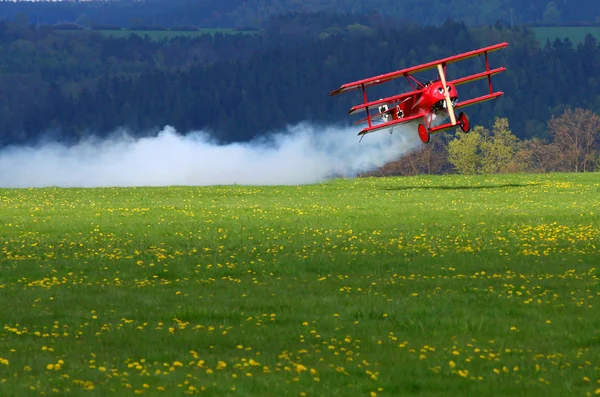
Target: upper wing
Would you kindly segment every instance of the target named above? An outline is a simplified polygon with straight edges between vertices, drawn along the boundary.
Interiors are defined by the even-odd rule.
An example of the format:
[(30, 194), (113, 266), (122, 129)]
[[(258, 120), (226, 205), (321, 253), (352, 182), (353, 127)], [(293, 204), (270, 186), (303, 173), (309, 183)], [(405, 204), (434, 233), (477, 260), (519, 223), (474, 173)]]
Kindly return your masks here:
[(453, 56), (416, 66), (365, 79), (349, 83), (343, 85), (329, 94), (331, 96), (361, 88), (384, 83), (393, 79), (409, 74), (428, 70), (437, 67), (438, 64), (447, 64), (479, 55), (483, 53), (487, 53), (501, 49), (509, 45), (508, 43), (505, 42)]

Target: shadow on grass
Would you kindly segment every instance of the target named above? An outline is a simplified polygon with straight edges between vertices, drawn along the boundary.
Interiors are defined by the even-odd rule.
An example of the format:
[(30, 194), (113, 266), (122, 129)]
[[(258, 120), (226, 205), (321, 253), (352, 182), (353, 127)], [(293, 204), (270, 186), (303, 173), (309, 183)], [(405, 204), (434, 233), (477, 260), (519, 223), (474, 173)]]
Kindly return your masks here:
[(512, 184), (490, 185), (465, 185), (449, 186), (445, 185), (429, 186), (389, 186), (382, 189), (392, 191), (396, 190), (400, 191), (401, 190), (469, 190), (492, 189), (497, 189), (519, 187), (532, 187), (538, 184), (524, 184), (510, 183)]

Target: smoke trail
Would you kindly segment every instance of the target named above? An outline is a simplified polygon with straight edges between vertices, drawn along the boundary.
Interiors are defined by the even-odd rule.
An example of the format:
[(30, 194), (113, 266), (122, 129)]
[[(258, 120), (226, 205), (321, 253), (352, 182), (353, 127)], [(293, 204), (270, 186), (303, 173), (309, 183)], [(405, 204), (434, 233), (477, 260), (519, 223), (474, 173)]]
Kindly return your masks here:
[(196, 132), (182, 136), (168, 126), (155, 137), (135, 139), (126, 136), (99, 141), (89, 140), (70, 147), (59, 144), (45, 144), (34, 147), (11, 147), (0, 151), (0, 187), (43, 187), (48, 186), (71, 187), (137, 186), (256, 184), (271, 185), (276, 184), (287, 185), (312, 183), (336, 176), (353, 176), (358, 173), (374, 169), (420, 146), (414, 125), (396, 127), (391, 136), (386, 130), (367, 135), (359, 144), (355, 128), (316, 127), (301, 123), (282, 133), (248, 143), (216, 145), (206, 133)]

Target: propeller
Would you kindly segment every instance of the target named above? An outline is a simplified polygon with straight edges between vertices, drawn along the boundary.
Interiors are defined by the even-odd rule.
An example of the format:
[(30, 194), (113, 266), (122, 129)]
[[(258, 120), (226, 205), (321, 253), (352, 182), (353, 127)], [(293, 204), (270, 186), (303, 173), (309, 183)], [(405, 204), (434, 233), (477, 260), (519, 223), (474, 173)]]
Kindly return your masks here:
[(444, 94), (448, 112), (452, 125), (457, 125), (456, 118), (453, 107), (448, 90), (446, 85), (446, 81), (443, 68), (441, 64), (438, 64), (437, 66), (439, 74), (442, 84), (444, 90)]

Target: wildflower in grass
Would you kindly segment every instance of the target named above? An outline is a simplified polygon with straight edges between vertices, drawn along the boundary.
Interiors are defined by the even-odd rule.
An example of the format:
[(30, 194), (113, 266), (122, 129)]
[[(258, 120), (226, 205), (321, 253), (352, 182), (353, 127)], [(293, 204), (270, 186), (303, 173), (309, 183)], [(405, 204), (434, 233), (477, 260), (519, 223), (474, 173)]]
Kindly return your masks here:
[[(56, 395), (73, 393), (72, 387), (85, 388), (88, 381), (73, 382), (60, 359), (79, 361), (81, 343), (97, 348), (116, 338), (125, 343), (73, 368), (81, 379), (93, 379), (100, 395), (160, 390), (166, 394), (197, 393), (212, 387), (242, 391), (256, 382), (273, 384), (273, 392), (320, 394), (333, 387), (347, 394), (354, 390), (371, 390), (378, 379), (392, 380), (402, 368), (386, 366), (393, 345), (399, 362), (410, 362), (415, 371), (443, 377), (444, 361), (448, 372), (467, 379), (502, 376), (502, 384), (491, 393), (530, 384), (558, 370), (573, 394), (594, 394), (594, 350), (583, 346), (571, 353), (567, 343), (551, 334), (541, 340), (537, 337), (550, 323), (559, 333), (567, 324), (576, 339), (592, 330), (585, 319), (596, 317), (597, 273), (592, 266), (600, 231), (595, 220), (582, 215), (581, 208), (598, 213), (597, 182), (561, 187), (561, 195), (551, 195), (557, 182), (530, 184), (537, 176), (518, 176), (527, 180), (522, 187), (454, 191), (450, 189), (424, 191), (416, 186), (432, 186), (432, 179), (394, 180), (394, 184), (415, 184), (405, 191), (381, 189), (388, 181), (337, 181), (309, 187), (225, 187), (134, 189), (0, 191), (3, 223), (11, 222), (14, 227), (1, 229), (0, 267), (7, 270), (0, 284), (0, 294), (21, 299), (19, 313), (4, 311), (0, 340), (19, 351), (4, 354), (0, 366), (17, 363), (24, 370), (0, 378), (3, 388), (11, 390), (18, 384), (52, 384)], [(427, 200), (420, 199), (423, 193), (434, 199), (440, 213), (433, 226), (421, 219), (420, 210), (431, 210)], [(42, 228), (16, 212), (32, 207), (47, 210)], [(520, 320), (511, 332), (498, 334), (497, 329), (506, 314)], [(490, 314), (480, 322), (474, 318), (481, 298), (489, 303)], [(162, 347), (149, 358), (125, 359), (147, 349), (146, 343)], [(473, 185), (498, 184), (503, 175), (473, 181)], [(5, 205), (4, 196), (21, 195), (25, 204)], [(53, 364), (52, 370), (35, 371), (38, 360)], [(434, 183), (454, 187), (456, 179), (442, 178)], [(300, 223), (292, 215), (298, 207), (305, 215)], [(52, 311), (60, 324), (39, 315)], [(143, 213), (148, 216), (129, 223), (127, 217)], [(69, 227), (52, 227), (52, 216)], [(146, 201), (152, 203), (152, 209), (136, 211)], [(540, 223), (551, 218), (564, 219), (564, 223)], [(365, 377), (342, 378), (369, 370)], [(312, 291), (303, 301), (296, 298), (304, 291)], [(406, 337), (422, 343), (410, 348)], [(19, 318), (28, 318), (27, 325), (13, 323)], [(100, 289), (107, 300), (93, 298)], [(548, 338), (552, 339), (553, 352), (546, 349)], [(558, 394), (566, 392), (561, 383), (556, 385)], [(406, 305), (413, 292), (419, 298)], [(357, 208), (368, 216), (356, 218)], [(470, 373), (460, 365), (471, 362)], [(377, 207), (368, 202), (378, 195)], [(468, 333), (483, 342), (469, 341)], [(186, 353), (190, 345), (199, 353)], [(302, 382), (312, 383), (310, 393)]]

